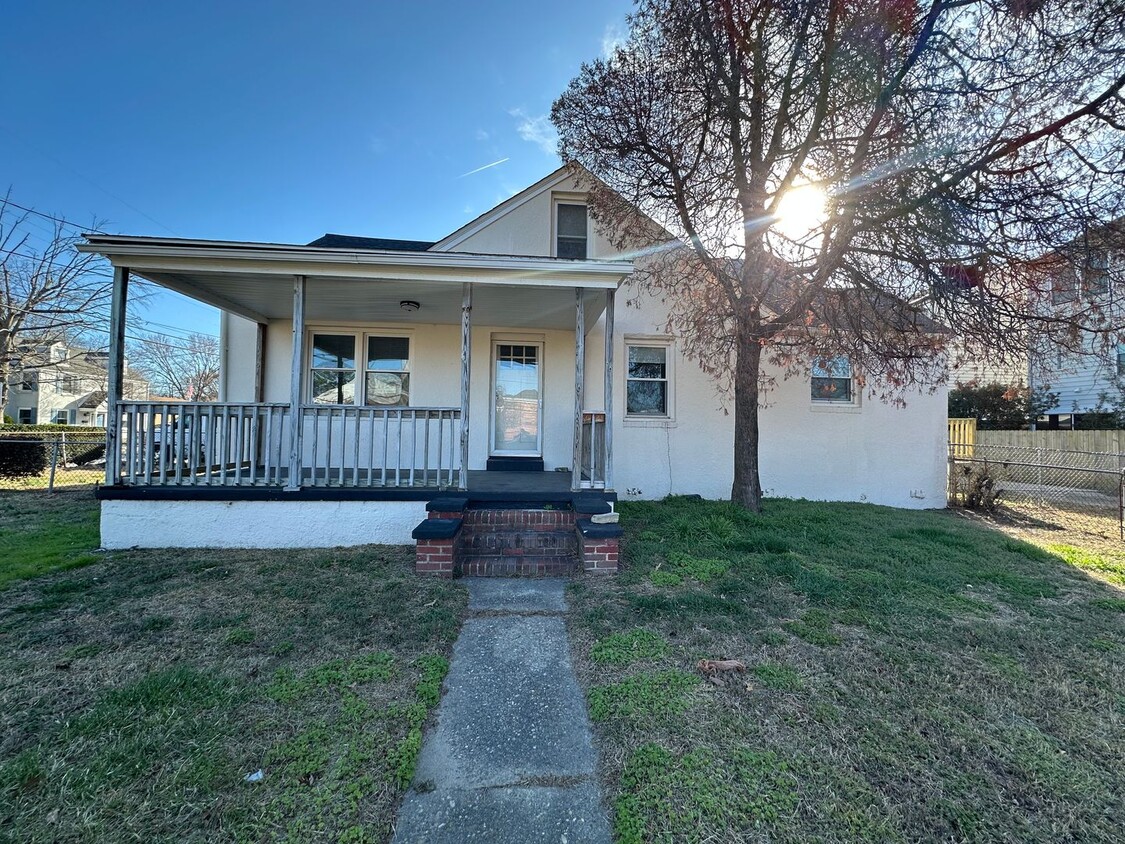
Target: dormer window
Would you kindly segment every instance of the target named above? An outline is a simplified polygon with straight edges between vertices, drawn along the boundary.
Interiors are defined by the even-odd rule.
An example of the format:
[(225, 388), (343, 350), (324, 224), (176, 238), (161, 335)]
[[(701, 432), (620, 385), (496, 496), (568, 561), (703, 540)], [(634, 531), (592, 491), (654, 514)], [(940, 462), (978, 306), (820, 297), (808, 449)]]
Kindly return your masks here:
[(586, 260), (587, 256), (587, 209), (584, 204), (559, 202), (556, 206), (556, 257), (561, 258)]

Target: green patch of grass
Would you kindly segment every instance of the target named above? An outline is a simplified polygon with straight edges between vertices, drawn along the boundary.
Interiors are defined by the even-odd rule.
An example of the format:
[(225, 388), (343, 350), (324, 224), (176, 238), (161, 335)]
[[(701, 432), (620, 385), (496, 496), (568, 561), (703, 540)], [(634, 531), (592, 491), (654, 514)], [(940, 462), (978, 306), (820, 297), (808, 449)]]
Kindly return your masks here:
[(755, 666), (751, 669), (763, 686), (772, 690), (792, 692), (800, 690), (804, 684), (800, 674), (791, 668), (774, 663), (763, 663)]
[(591, 650), (591, 658), (595, 663), (623, 666), (639, 661), (658, 659), (668, 652), (667, 642), (659, 635), (647, 630), (637, 628), (628, 632), (615, 633), (596, 642)]
[(1113, 557), (1107, 554), (1099, 553), (1067, 545), (1048, 545), (1047, 550), (1064, 560), (1072, 566), (1118, 586), (1125, 586), (1125, 558)]
[(104, 646), (96, 643), (86, 643), (73, 647), (65, 652), (66, 656), (76, 659), (89, 658), (95, 657), (104, 650)]
[(252, 629), (240, 627), (237, 627), (230, 630), (224, 638), (224, 642), (229, 645), (243, 645), (251, 643), (255, 640), (256, 634)]
[(832, 646), (840, 644), (840, 638), (830, 630), (832, 620), (827, 612), (817, 609), (811, 609), (806, 612), (796, 621), (787, 622), (783, 625), (785, 629), (802, 639), (811, 644), (822, 646)]
[(89, 490), (79, 492), (59, 491), (52, 496), (39, 492), (10, 492), (0, 495), (0, 589), (15, 581), (52, 572), (77, 568), (97, 561), (99, 557), (91, 552), (99, 546), (99, 532), (97, 504)]
[(1098, 598), (1091, 601), (1089, 605), (1102, 609), (1117, 613), (1125, 613), (1125, 598)]
[(267, 695), (281, 703), (290, 703), (313, 692), (329, 688), (340, 689), (377, 680), (386, 681), (390, 679), (394, 665), (394, 656), (386, 652), (377, 652), (362, 655), (349, 660), (333, 659), (299, 675), (288, 668), (279, 669), (272, 682), (265, 690)]
[(623, 772), (621, 790), (615, 805), (615, 833), (620, 844), (641, 844), (645, 842), (695, 842), (729, 839), (731, 830), (740, 830), (742, 834), (774, 828), (795, 809), (798, 797), (796, 781), (786, 762), (774, 753), (742, 748), (730, 748), (721, 753), (706, 747), (679, 755), (655, 744), (644, 744), (630, 755)]
[(162, 615), (145, 616), (140, 625), (141, 632), (156, 632), (168, 629), (173, 626), (175, 620), (170, 617)]
[(692, 704), (692, 692), (700, 687), (699, 677), (675, 669), (653, 673), (643, 672), (634, 675), (620, 682), (591, 687), (588, 694), (591, 718), (596, 721), (617, 718), (635, 719), (650, 716), (664, 716), (684, 713)]

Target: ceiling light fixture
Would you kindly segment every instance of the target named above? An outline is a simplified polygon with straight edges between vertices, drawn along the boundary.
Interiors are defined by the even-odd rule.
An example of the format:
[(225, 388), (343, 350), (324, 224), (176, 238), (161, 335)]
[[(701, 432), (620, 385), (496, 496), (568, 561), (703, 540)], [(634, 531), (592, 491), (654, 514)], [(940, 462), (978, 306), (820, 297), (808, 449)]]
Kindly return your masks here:
[(420, 303), (412, 300), (402, 300), (400, 303), (400, 307), (403, 311), (410, 312), (417, 312), (420, 308)]

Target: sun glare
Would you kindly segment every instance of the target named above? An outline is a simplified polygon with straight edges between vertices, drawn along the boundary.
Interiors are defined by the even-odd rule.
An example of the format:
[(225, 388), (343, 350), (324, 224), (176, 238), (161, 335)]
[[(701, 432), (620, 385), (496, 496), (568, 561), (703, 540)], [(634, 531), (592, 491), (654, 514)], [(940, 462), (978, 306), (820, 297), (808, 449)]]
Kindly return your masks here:
[(818, 230), (827, 219), (827, 196), (822, 189), (814, 185), (808, 184), (791, 188), (782, 198), (778, 206), (775, 227), (782, 235), (794, 240), (801, 241)]

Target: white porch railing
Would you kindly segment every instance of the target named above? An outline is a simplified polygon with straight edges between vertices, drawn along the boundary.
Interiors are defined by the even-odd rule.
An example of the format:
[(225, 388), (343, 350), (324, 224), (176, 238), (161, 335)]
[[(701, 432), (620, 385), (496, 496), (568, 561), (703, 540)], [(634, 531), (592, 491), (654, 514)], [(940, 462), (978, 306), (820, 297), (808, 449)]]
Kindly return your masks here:
[[(119, 484), (139, 486), (289, 486), (289, 462), (292, 416), (289, 405), (250, 403), (177, 403), (119, 402), (117, 420), (119, 433)], [(460, 410), (452, 408), (323, 407), (304, 407), (300, 412), (301, 455), (299, 485), (322, 487), (453, 487), (460, 480), (460, 459), (456, 444), (460, 435)]]
[(306, 475), (304, 485), (323, 487), (453, 487), (458, 483), (460, 458), (457, 445), (460, 435), (460, 409), (450, 408), (313, 406), (302, 409), (303, 463)]
[(581, 447), (582, 463), (580, 471), (580, 487), (584, 489), (604, 489), (606, 476), (605, 413), (585, 411), (582, 415), (582, 440)]

